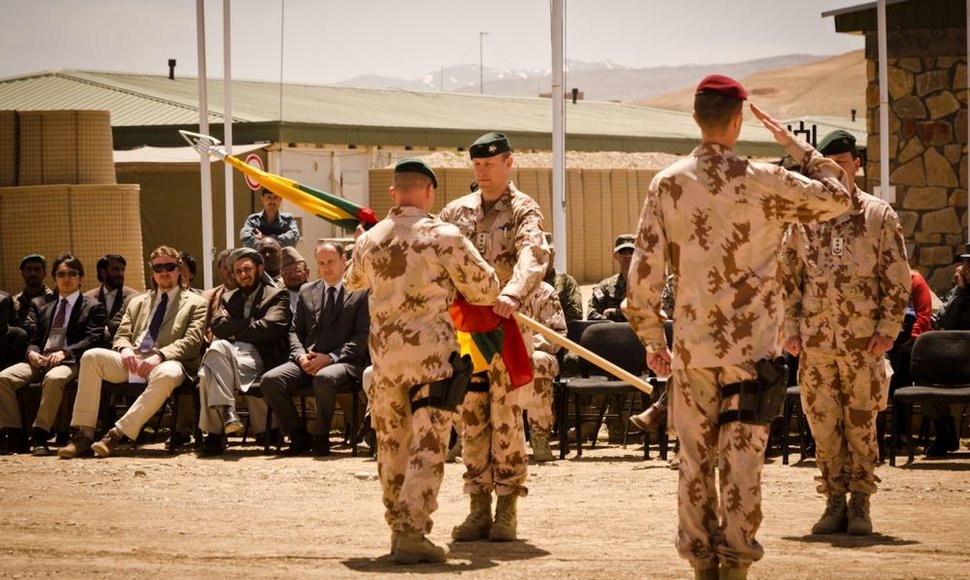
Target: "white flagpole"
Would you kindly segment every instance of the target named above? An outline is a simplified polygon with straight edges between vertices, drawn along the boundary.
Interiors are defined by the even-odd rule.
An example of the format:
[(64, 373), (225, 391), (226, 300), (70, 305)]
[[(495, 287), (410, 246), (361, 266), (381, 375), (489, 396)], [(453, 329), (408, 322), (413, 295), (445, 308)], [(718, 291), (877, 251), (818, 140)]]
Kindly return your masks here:
[[(224, 58), (224, 142), (226, 154), (231, 156), (233, 143), (232, 128), (232, 91), (231, 58), (231, 27), (230, 0), (223, 0)], [(225, 208), (226, 248), (232, 248), (236, 247), (235, 240), (234, 199), (233, 176), (232, 166), (225, 164)]]
[[(210, 161), (207, 155), (200, 154), (202, 238), (202, 261), (204, 276), (204, 289), (212, 288), (213, 229), (212, 222), (212, 202)], [(200, 133), (209, 134), (208, 119), (205, 31), (204, 0), (196, 0), (197, 26), (198, 60), (199, 119)]]

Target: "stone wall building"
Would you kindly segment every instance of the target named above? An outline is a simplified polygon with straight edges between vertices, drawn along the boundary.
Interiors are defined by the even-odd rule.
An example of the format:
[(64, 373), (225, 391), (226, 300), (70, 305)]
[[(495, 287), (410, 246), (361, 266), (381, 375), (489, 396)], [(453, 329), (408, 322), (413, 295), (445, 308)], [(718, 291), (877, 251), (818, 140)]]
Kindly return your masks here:
[[(932, 289), (939, 293), (952, 288), (956, 254), (962, 253), (968, 234), (967, 116), (966, 5), (960, 0), (909, 0), (887, 6), (887, 51), (889, 103), (889, 158), (890, 182), (896, 189), (895, 207), (902, 221), (911, 266), (924, 275)], [(880, 182), (880, 163), (878, 47), (875, 2), (829, 13), (835, 17), (837, 32), (864, 33), (868, 71), (867, 102), (868, 157), (866, 171), (869, 191)]]

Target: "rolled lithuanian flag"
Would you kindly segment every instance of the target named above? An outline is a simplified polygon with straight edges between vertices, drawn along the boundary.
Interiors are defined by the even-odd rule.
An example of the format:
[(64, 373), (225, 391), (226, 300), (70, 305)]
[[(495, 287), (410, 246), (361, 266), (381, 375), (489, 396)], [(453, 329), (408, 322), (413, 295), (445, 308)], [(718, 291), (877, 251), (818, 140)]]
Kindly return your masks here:
[(502, 318), (493, 312), (491, 306), (478, 306), (469, 303), (459, 294), (450, 308), (450, 315), (455, 325), (462, 354), (471, 354), (475, 374), (490, 369), (494, 356), (500, 356), (509, 372), (512, 387), (516, 388), (527, 384), (533, 380), (532, 364), (517, 322), (512, 318)]
[(342, 228), (353, 231), (360, 222), (367, 230), (379, 220), (370, 208), (359, 206), (348, 200), (284, 177), (266, 172), (254, 167), (231, 155), (225, 155), (224, 161), (259, 182), (261, 186), (295, 204), (304, 210)]

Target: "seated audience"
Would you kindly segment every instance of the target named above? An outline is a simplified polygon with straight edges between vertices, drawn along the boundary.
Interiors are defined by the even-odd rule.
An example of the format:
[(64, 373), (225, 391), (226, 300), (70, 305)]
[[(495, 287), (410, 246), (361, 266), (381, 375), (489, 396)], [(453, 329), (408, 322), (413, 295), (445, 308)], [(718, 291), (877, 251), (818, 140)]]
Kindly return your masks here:
[(260, 212), (249, 215), (240, 231), (240, 240), (245, 247), (256, 248), (259, 241), (265, 239), (274, 239), (282, 246), (295, 246), (300, 238), (298, 223), (292, 214), (279, 211), (283, 198), (265, 189), (261, 189), (260, 200), (264, 209)]
[(125, 275), (127, 263), (123, 256), (116, 254), (107, 254), (98, 260), (96, 267), (97, 278), (101, 285), (84, 293), (85, 297), (93, 298), (100, 302), (105, 308), (107, 315), (106, 329), (108, 334), (108, 341), (112, 340), (119, 325), (126, 306), (131, 297), (138, 294), (138, 291), (125, 285)]

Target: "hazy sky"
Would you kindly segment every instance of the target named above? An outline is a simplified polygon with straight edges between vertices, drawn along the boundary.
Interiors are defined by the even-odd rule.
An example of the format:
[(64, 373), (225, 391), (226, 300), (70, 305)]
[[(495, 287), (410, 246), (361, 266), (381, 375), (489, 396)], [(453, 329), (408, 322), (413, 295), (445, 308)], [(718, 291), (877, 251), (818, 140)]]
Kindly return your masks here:
[[(480, 32), (488, 32), (483, 41), (485, 67), (509, 69), (550, 68), (550, 2), (546, 0), (409, 0), (232, 0), (232, 76), (241, 79), (321, 83), (344, 80), (366, 73), (414, 79), (449, 65), (478, 63)], [(785, 54), (838, 54), (864, 47), (862, 37), (835, 33), (833, 19), (820, 17), (823, 11), (859, 4), (859, 0), (566, 0), (567, 22), (566, 57), (583, 61), (611, 61), (638, 66), (726, 63)], [(168, 58), (178, 59), (177, 74), (197, 75), (196, 0), (0, 0), (0, 78), (52, 69), (79, 69), (166, 74)], [(222, 76), (222, 0), (205, 0), (209, 76)]]

